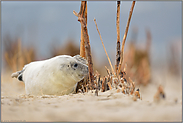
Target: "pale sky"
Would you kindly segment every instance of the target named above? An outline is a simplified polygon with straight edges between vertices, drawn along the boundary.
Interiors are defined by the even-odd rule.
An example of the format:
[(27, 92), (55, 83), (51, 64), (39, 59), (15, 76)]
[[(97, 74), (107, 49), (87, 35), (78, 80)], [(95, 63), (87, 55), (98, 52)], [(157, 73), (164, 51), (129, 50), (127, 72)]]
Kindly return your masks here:
[[(46, 58), (50, 58), (50, 46), (54, 43), (61, 46), (64, 44), (64, 41), (70, 38), (74, 40), (79, 46), (80, 38), (80, 24), (77, 20), (77, 17), (73, 14), (73, 10), (79, 13), (80, 5), (80, 1), (66, 1), (68, 2), (60, 1), (52, 1), (54, 2), (42, 1), (38, 2), (32, 1), (22, 1), (17, 2), (7, 1), (2, 1), (1, 8), (2, 30), (2, 40), (5, 35), (9, 35), (13, 38), (20, 37), (24, 45), (29, 45), (30, 43), (34, 43), (37, 49), (39, 57)], [(128, 35), (127, 42), (131, 39), (132, 30), (133, 26), (138, 28), (138, 34), (137, 39), (138, 43), (145, 43), (146, 37), (145, 29), (148, 28), (150, 29), (152, 36), (152, 48), (151, 52), (153, 61), (157, 61), (162, 59), (166, 57), (165, 55), (167, 50), (166, 48), (169, 44), (169, 42), (181, 40), (182, 31), (181, 29), (182, 25), (181, 20), (181, 1), (150, 1), (143, 2), (141, 1), (137, 1), (134, 10), (131, 21)], [(98, 26), (108, 53), (111, 58), (114, 59), (116, 50), (116, 1), (99, 1), (101, 2), (93, 1), (88, 1), (88, 27), (91, 45), (92, 49), (92, 53), (99, 59), (107, 59), (104, 51), (98, 34), (93, 19), (96, 18)], [(123, 36), (132, 2), (126, 1), (121, 3), (120, 19), (121, 41)], [(103, 54), (103, 57), (98, 57)], [(101, 54), (97, 54), (98, 51)]]

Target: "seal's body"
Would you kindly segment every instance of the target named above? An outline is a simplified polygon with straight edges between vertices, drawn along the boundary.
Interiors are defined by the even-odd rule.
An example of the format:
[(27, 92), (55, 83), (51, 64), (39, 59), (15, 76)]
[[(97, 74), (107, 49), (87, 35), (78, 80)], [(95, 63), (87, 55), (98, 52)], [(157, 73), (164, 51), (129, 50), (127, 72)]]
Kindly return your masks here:
[(84, 78), (88, 73), (88, 67), (86, 64), (86, 60), (81, 57), (77, 55), (73, 57), (66, 55), (60, 55), (47, 60), (41, 61), (32, 62), (24, 66), (23, 70), (12, 74), (12, 77), (16, 77), (17, 78), (25, 83), (25, 88), (26, 94), (39, 95), (45, 94), (48, 95), (62, 95), (71, 93), (75, 90), (77, 83), (78, 82)]

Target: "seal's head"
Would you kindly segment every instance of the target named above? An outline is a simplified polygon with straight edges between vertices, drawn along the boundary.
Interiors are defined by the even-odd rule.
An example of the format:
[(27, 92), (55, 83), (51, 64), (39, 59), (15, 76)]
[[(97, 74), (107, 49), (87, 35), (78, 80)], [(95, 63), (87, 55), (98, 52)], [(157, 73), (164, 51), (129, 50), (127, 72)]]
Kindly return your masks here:
[(60, 68), (63, 72), (63, 70), (66, 71), (67, 77), (68, 75), (70, 79), (71, 78), (77, 82), (78, 82), (84, 78), (84, 77), (88, 75), (88, 70), (87, 61), (85, 59), (78, 55), (77, 55), (73, 57), (68, 57), (64, 64), (61, 64), (61, 68)]

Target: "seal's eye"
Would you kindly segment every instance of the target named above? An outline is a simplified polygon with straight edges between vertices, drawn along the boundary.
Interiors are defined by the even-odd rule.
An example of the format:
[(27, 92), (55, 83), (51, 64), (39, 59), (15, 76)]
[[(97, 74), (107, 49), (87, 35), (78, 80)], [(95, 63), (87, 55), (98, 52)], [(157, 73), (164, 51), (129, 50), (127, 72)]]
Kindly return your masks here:
[(76, 62), (74, 65), (75, 69), (78, 65)]

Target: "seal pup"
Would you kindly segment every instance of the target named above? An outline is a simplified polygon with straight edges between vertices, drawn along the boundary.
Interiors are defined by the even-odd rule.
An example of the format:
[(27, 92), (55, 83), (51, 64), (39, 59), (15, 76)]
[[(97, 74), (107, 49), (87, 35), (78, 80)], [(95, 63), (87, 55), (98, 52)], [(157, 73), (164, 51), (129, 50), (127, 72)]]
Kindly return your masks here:
[(23, 70), (19, 71), (16, 72), (11, 75), (12, 79), (14, 77), (21, 81), (25, 82), (25, 88), (26, 94), (37, 95), (63, 95), (71, 93), (74, 93), (75, 90), (77, 85), (77, 82), (81, 81), (84, 77), (88, 75), (88, 70), (87, 61), (79, 55), (74, 56), (74, 57), (66, 55), (60, 55), (47, 60), (39, 61), (32, 62), (24, 66)]

